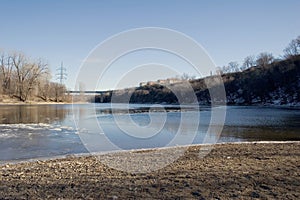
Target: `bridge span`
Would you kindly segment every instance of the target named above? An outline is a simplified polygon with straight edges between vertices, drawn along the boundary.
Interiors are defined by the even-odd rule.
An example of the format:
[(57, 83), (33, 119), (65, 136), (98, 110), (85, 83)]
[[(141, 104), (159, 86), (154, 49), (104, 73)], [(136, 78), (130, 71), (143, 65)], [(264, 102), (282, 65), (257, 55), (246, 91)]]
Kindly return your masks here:
[(98, 94), (98, 95), (110, 93), (112, 91), (67, 91), (67, 93), (72, 94)]
[[(67, 91), (68, 94), (70, 94), (74, 95), (74, 97), (81, 99), (81, 100), (87, 98), (89, 99), (91, 96), (97, 96), (97, 101), (99, 101), (99, 103), (103, 103), (105, 98), (109, 97), (110, 95), (111, 97), (112, 91), (79, 91), (73, 90), (75, 91)], [(96, 99), (92, 100), (95, 101), (96, 101)]]

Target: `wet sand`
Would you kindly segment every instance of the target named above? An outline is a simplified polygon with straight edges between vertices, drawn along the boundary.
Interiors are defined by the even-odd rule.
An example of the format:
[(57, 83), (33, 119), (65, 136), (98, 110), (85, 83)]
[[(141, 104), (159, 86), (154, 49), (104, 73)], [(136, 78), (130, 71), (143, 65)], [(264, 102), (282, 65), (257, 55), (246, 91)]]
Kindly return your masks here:
[[(199, 157), (199, 152), (207, 147), (203, 146), (190, 146), (182, 157), (164, 168), (150, 173), (130, 173), (110, 168), (100, 162), (103, 155), (98, 159), (92, 156), (70, 157), (58, 159), (4, 165), (0, 166), (0, 199), (47, 199), (51, 198), (72, 199), (256, 199), (300, 199), (300, 142), (291, 142), (289, 143), (255, 143), (233, 144), (222, 144), (214, 145), (210, 153), (203, 158)], [(131, 156), (145, 151), (124, 152), (122, 157), (117, 158), (130, 161)], [(164, 155), (170, 151), (175, 152), (182, 147), (176, 147), (169, 149), (161, 149), (156, 151), (156, 155)], [(111, 162), (119, 162), (115, 160)]]

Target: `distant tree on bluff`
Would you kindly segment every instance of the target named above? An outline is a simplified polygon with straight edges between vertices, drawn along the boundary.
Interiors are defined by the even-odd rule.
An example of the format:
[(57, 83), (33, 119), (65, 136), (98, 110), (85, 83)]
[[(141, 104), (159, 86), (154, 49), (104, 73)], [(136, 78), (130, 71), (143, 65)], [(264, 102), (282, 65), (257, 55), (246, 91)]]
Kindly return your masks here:
[(296, 37), (298, 38), (292, 40), (289, 44), (284, 50), (284, 57), (286, 58), (290, 58), (296, 56), (300, 54), (300, 36)]
[(252, 56), (247, 56), (244, 60), (244, 62), (241, 68), (242, 71), (247, 69), (256, 65), (256, 63), (255, 56), (251, 55)]
[(264, 53), (260, 53), (257, 57), (256, 64), (258, 66), (264, 67), (270, 64), (274, 61), (274, 58), (272, 54), (271, 53), (263, 52)]

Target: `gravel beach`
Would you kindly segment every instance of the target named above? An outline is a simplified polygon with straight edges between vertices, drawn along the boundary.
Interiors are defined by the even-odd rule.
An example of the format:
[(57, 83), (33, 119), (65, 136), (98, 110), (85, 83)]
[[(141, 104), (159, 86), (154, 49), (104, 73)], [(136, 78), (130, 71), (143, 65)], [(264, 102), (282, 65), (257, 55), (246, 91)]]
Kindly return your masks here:
[[(300, 199), (300, 142), (286, 142), (284, 143), (257, 143), (223, 144), (214, 145), (210, 153), (203, 158), (199, 157), (199, 153), (205, 146), (198, 145), (189, 147), (187, 151), (178, 160), (159, 170), (148, 173), (133, 173), (116, 170), (109, 167), (101, 162), (101, 157), (87, 156), (69, 156), (65, 158), (12, 164), (5, 164), (0, 166), (0, 199), (257, 199)], [(182, 147), (156, 150), (156, 155), (164, 155), (170, 151), (174, 152)], [(124, 152), (122, 158), (130, 161), (131, 156), (144, 151)], [(118, 159), (111, 162), (118, 163)]]

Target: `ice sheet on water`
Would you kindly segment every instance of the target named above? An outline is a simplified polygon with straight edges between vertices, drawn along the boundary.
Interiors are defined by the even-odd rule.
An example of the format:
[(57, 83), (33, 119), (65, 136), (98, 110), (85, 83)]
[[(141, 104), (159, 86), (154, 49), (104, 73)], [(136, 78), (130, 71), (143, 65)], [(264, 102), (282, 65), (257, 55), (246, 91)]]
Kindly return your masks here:
[(17, 137), (16, 134), (8, 133), (2, 133), (1, 131), (0, 135), (0, 139), (4, 139), (13, 138)]
[(0, 139), (6, 139), (16, 137), (32, 137), (33, 135), (37, 135), (45, 133), (66, 133), (66, 134), (71, 133), (75, 133), (75, 128), (68, 126), (63, 126), (59, 124), (52, 124), (39, 123), (35, 124), (0, 124)]
[(39, 123), (37, 124), (0, 124), (0, 129), (1, 131), (7, 129), (26, 129), (35, 130), (39, 130), (43, 129), (47, 127), (49, 127), (52, 125), (48, 124)]
[(51, 128), (53, 129), (49, 129), (53, 131), (58, 131), (59, 132), (63, 130), (60, 128)]
[(60, 128), (64, 130), (70, 130), (71, 131), (75, 129), (73, 127), (65, 126), (61, 126)]

